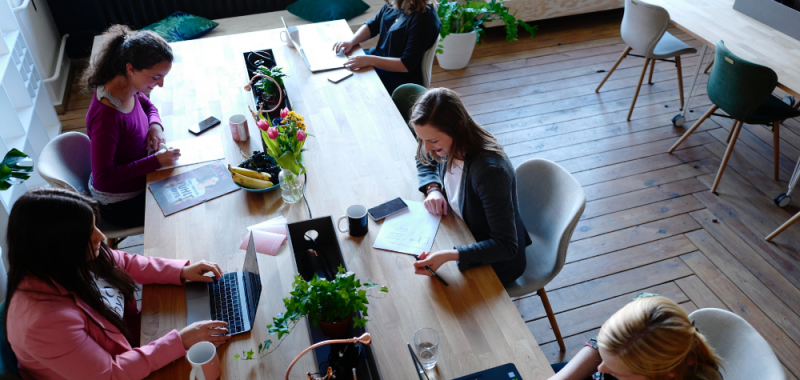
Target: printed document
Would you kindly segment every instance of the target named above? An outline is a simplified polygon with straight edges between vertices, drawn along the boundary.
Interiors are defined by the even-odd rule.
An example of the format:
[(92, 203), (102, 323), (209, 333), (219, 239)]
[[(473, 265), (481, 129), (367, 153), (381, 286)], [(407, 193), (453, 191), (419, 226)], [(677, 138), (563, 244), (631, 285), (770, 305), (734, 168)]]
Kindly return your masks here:
[(201, 136), (187, 139), (167, 142), (166, 145), (175, 149), (180, 149), (181, 155), (174, 165), (163, 167), (157, 170), (162, 170), (177, 167), (191, 165), (204, 162), (220, 160), (225, 158), (221, 137), (219, 134)]
[(419, 254), (430, 251), (440, 223), (441, 215), (432, 215), (425, 208), (422, 202), (409, 201), (403, 200), (408, 206), (409, 211), (387, 217), (382, 226), (373, 246), (374, 248), (410, 254)]

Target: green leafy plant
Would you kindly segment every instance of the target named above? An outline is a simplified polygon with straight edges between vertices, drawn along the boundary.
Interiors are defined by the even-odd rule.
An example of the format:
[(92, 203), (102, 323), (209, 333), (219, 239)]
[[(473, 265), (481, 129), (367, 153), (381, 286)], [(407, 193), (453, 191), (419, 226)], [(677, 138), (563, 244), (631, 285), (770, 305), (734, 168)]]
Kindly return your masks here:
[[(282, 72), (282, 68), (277, 66), (271, 69), (265, 66), (259, 66), (254, 74), (263, 74), (272, 78), (278, 83), (281, 89), (285, 89), (283, 78), (288, 76)], [(266, 78), (261, 78), (255, 85), (256, 88), (260, 90), (269, 97), (277, 96), (278, 92), (278, 89), (275, 83)]]
[[(356, 327), (364, 327), (368, 319), (368, 290), (377, 289), (379, 293), (388, 293), (388, 287), (376, 284), (369, 280), (362, 282), (355, 278), (355, 272), (345, 272), (343, 267), (339, 266), (337, 275), (334, 280), (321, 279), (315, 274), (311, 281), (306, 281), (300, 276), (295, 276), (291, 296), (283, 300), (287, 311), (273, 318), (273, 324), (267, 326), (270, 335), (277, 334), (278, 341), (291, 332), (302, 317), (308, 317), (313, 325), (317, 326), (319, 322), (338, 322), (347, 319), (350, 315), (355, 313), (352, 324)], [(263, 357), (275, 350), (280, 343), (268, 351), (272, 344), (272, 340), (267, 340), (259, 345), (257, 352)], [(233, 355), (235, 359), (252, 360), (256, 351), (252, 350)], [(358, 317), (357, 312), (361, 312), (361, 318)]]
[[(452, 33), (469, 33), (476, 30), (476, 43), (481, 44), (481, 38), (484, 34), (483, 25), (491, 21), (502, 20), (505, 26), (507, 41), (517, 41), (519, 27), (531, 34), (530, 38), (534, 38), (538, 27), (529, 25), (524, 22), (515, 18), (515, 13), (511, 15), (501, 0), (481, 1), (467, 1), (464, 5), (455, 0), (442, 0), (439, 4), (438, 15), (441, 22), (440, 41), (443, 41), (446, 36)], [(436, 53), (442, 53), (443, 45), (438, 45)]]
[(25, 160), (30, 156), (14, 148), (6, 154), (0, 166), (0, 191), (9, 189), (13, 185), (28, 179), (33, 169), (33, 165), (20, 165), (21, 161)]

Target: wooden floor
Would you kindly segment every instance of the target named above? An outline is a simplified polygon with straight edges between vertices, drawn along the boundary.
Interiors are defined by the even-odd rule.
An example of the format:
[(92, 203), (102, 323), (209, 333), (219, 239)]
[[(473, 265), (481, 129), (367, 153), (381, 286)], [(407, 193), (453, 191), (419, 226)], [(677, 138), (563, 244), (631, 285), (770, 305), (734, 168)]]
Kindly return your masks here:
[[(771, 203), (776, 194), (783, 193), (800, 152), (800, 120), (788, 120), (781, 129), (781, 181), (772, 180), (773, 137), (770, 128), (748, 125), (743, 129), (716, 196), (708, 191), (726, 147), (725, 142), (732, 123), (728, 119), (712, 117), (672, 155), (665, 152), (685, 130), (671, 126), (671, 117), (680, 111), (675, 65), (659, 61), (651, 85), (643, 85), (631, 122), (625, 121), (643, 59), (627, 57), (598, 94), (593, 91), (625, 47), (619, 35), (621, 10), (541, 22), (537, 39), (506, 42), (499, 30), (491, 30), (465, 70), (446, 71), (434, 66), (433, 86), (453, 88), (462, 95), (472, 115), (501, 141), (515, 165), (534, 156), (553, 160), (571, 171), (583, 186), (589, 203), (575, 232), (563, 270), (546, 288), (568, 350), (563, 359), (537, 295), (514, 300), (519, 310), (551, 363), (571, 358), (596, 332), (606, 319), (642, 291), (662, 294), (682, 304), (687, 311), (708, 307), (727, 308), (750, 322), (770, 343), (792, 379), (800, 377), (800, 224), (793, 226), (770, 244), (762, 238), (799, 210), (797, 201), (784, 210)], [(65, 130), (83, 130), (88, 97), (74, 96), (62, 118)], [(711, 105), (703, 85), (686, 124), (690, 125)], [(684, 82), (688, 87), (698, 56), (684, 56)], [(141, 237), (134, 237), (121, 244), (131, 251), (141, 251)], [(670, 32), (696, 48), (699, 43), (676, 29)]]

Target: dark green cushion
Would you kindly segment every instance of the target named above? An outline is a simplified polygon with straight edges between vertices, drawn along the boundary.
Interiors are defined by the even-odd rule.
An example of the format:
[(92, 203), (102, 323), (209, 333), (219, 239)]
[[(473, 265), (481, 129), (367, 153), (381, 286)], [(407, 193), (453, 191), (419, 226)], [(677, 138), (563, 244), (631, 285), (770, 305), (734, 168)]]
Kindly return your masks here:
[(149, 30), (154, 32), (162, 37), (169, 42), (178, 42), (198, 38), (207, 33), (219, 25), (218, 23), (202, 17), (192, 15), (182, 12), (176, 12), (164, 19), (141, 29), (142, 30)]
[(311, 22), (323, 22), (344, 19), (350, 19), (366, 12), (370, 6), (361, 0), (300, 0), (289, 5), (287, 9), (291, 14)]

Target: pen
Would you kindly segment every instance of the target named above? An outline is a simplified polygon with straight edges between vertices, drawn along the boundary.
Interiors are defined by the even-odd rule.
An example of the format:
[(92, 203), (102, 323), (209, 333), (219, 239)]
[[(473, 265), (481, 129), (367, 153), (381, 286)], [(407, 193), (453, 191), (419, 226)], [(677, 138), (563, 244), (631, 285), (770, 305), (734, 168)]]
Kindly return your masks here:
[[(449, 285), (446, 281), (433, 271), (430, 267), (426, 265), (425, 268), (426, 269), (443, 284), (446, 286), (450, 286)], [(413, 255), (418, 262), (419, 260), (419, 256), (415, 254), (413, 254)]]

